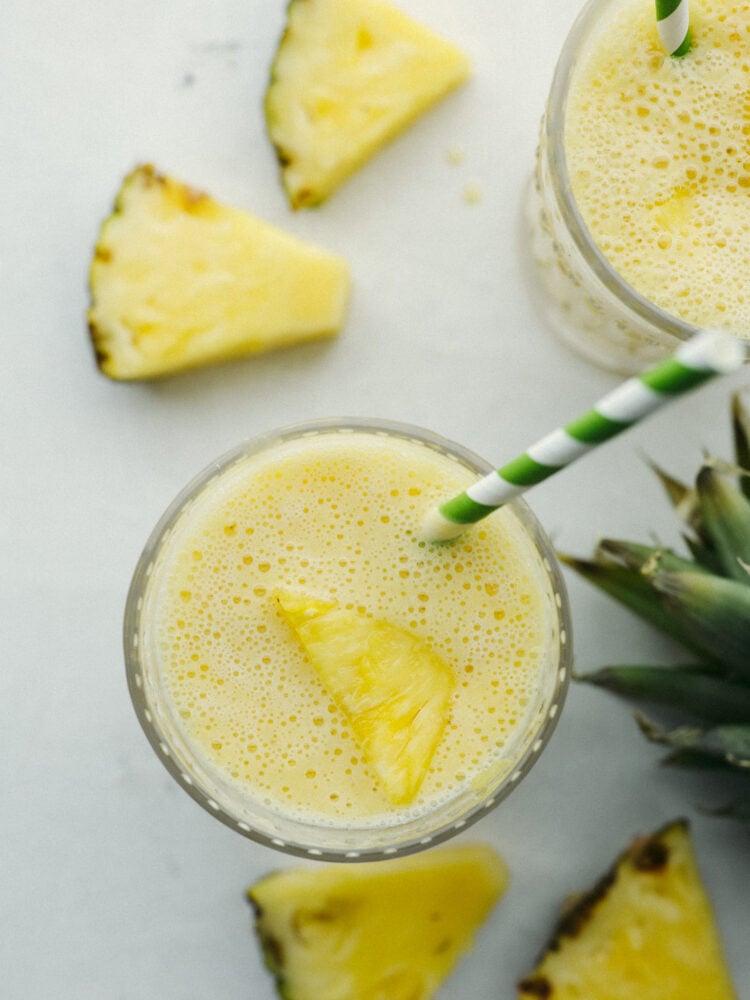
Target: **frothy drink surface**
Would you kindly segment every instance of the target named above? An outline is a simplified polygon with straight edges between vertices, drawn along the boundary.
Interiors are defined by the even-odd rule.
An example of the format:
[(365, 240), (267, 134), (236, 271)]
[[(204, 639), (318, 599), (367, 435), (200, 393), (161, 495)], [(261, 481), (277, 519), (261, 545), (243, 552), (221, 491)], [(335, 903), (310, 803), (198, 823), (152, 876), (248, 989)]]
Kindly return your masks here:
[(627, 0), (613, 4), (574, 72), (566, 117), (565, 144), (573, 194), (594, 240), (617, 271), (646, 298), (672, 314), (698, 326), (717, 326), (750, 338), (750, 294), (746, 287), (750, 268), (750, 5), (719, 0), (690, 0), (693, 47), (686, 57), (673, 59), (665, 55), (657, 34), (653, 0)]
[(534, 707), (537, 676), (552, 640), (551, 594), (538, 554), (512, 512), (500, 512), (450, 546), (421, 546), (416, 542), (422, 515), (431, 505), (466, 487), (476, 476), (455, 461), (417, 443), (362, 432), (325, 434), (294, 440), (243, 461), (228, 472), (183, 515), (158, 562), (153, 608), (157, 643), (169, 696), (186, 737), (199, 747), (205, 762), (257, 797), (292, 816), (328, 823), (384, 823), (392, 810), (356, 744), (277, 607), (273, 594), (279, 590), (302, 592), (380, 617), (421, 637), (450, 664), (457, 680), (448, 727), (416, 802), (400, 813), (420, 814), (499, 763)]

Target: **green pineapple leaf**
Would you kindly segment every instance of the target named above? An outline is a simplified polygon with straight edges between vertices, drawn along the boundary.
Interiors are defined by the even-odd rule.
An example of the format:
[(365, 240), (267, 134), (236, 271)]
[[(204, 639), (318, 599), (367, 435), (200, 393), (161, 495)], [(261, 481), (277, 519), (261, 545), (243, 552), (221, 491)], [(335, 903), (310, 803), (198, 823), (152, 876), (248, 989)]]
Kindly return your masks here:
[(721, 575), (721, 563), (715, 552), (703, 541), (685, 534), (682, 538), (695, 563), (713, 573)]
[(746, 568), (750, 560), (750, 501), (732, 479), (713, 464), (705, 464), (698, 473), (696, 484), (705, 529), (712, 541), (712, 548), (725, 575), (734, 580), (750, 585), (750, 577)]
[(697, 498), (694, 488), (683, 483), (672, 476), (650, 458), (646, 457), (646, 461), (659, 480), (676, 513), (682, 522), (694, 532), (698, 533), (700, 529), (700, 519)]
[(747, 473), (740, 477), (740, 487), (745, 496), (750, 500), (750, 414), (744, 404), (740, 393), (736, 393), (732, 400), (732, 423), (735, 454), (737, 465)]
[(585, 560), (562, 553), (558, 553), (561, 562), (575, 570), (578, 574), (641, 617), (649, 621), (663, 632), (702, 656), (703, 647), (694, 641), (690, 631), (683, 626), (680, 618), (666, 607), (649, 579), (640, 572), (614, 563), (605, 563), (599, 560)]
[(609, 538), (600, 540), (594, 557), (603, 562), (609, 557), (631, 569), (647, 574), (658, 569), (669, 571), (711, 572), (704, 567), (675, 553), (671, 549), (661, 546), (651, 546)]
[(726, 817), (737, 820), (750, 825), (750, 796), (742, 796), (716, 809), (710, 810), (708, 814), (719, 817)]
[(636, 718), (643, 734), (651, 741), (673, 748), (678, 751), (688, 751), (694, 754), (700, 754), (741, 770), (750, 768), (750, 724), (740, 725), (733, 724), (719, 725), (707, 728), (689, 725), (684, 725), (668, 730), (662, 730), (644, 716), (638, 714)]
[[(673, 666), (613, 665), (574, 677), (624, 697), (669, 709), (691, 721), (664, 729), (637, 713), (636, 720), (646, 738), (669, 748), (662, 762), (674, 767), (702, 767), (732, 773), (746, 783), (750, 775), (750, 413), (737, 392), (732, 398), (732, 424), (735, 459), (733, 463), (714, 457), (704, 458), (692, 488), (647, 459), (684, 527), (685, 558), (668, 548), (615, 539), (600, 540), (590, 560), (561, 554), (561, 560), (585, 579), (676, 640), (698, 658), (698, 662)], [(716, 812), (750, 824), (750, 797), (746, 793)]]
[(653, 587), (663, 598), (666, 610), (680, 622), (680, 628), (711, 662), (715, 662), (728, 674), (750, 680), (750, 587), (732, 580), (706, 573), (657, 571), (650, 578)]
[(686, 749), (679, 749), (671, 752), (661, 759), (661, 764), (666, 767), (674, 768), (712, 770), (726, 773), (733, 770), (727, 762), (720, 758), (696, 750)]
[(584, 675), (576, 675), (576, 679), (627, 697), (670, 706), (711, 722), (740, 723), (750, 719), (750, 686), (729, 682), (706, 670), (703, 666), (690, 664), (664, 667), (644, 665), (612, 665)]

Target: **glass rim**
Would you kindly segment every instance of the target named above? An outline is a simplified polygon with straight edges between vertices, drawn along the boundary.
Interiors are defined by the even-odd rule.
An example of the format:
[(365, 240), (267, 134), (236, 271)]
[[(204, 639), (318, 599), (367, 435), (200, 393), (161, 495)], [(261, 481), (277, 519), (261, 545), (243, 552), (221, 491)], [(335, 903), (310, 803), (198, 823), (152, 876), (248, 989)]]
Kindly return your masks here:
[(591, 32), (595, 30), (599, 20), (612, 8), (612, 0), (588, 0), (577, 16), (566, 38), (554, 71), (543, 122), (550, 168), (549, 174), (556, 201), (568, 232), (586, 264), (606, 289), (628, 309), (656, 328), (683, 341), (688, 340), (698, 332), (698, 327), (679, 318), (656, 305), (642, 295), (617, 272), (597, 246), (583, 219), (573, 195), (565, 152), (565, 134), (567, 99), (572, 78), (581, 52)]
[[(256, 843), (291, 855), (326, 861), (372, 861), (413, 853), (446, 840), (480, 819), (505, 798), (533, 766), (555, 730), (569, 686), (572, 664), (571, 615), (566, 587), (554, 549), (542, 526), (525, 501), (519, 497), (508, 503), (536, 551), (548, 586), (551, 617), (555, 615), (555, 643), (549, 642), (555, 670), (545, 691), (543, 717), (537, 719), (511, 766), (493, 783), (488, 784), (487, 791), (478, 801), (470, 789), (441, 802), (428, 812), (383, 826), (312, 823), (283, 816), (280, 822), (297, 830), (297, 836), (281, 835), (248, 822), (225, 796), (233, 791), (236, 803), (250, 798), (229, 780), (217, 791), (215, 778), (204, 773), (198, 755), (187, 745), (176, 746), (175, 734), (166, 734), (164, 706), (152, 701), (142, 661), (142, 632), (141, 615), (155, 561), (183, 512), (213, 481), (239, 462), (287, 440), (336, 432), (360, 431), (410, 440), (446, 454), (481, 476), (493, 467), (469, 449), (424, 428), (412, 424), (373, 418), (323, 418), (285, 425), (250, 438), (222, 454), (193, 477), (173, 499), (155, 525), (137, 561), (128, 590), (123, 621), (123, 646), (128, 689), (138, 721), (154, 751), (171, 776), (196, 802), (222, 822)], [(411, 829), (433, 815), (447, 818), (432, 825), (428, 834), (418, 835)], [(183, 766), (181, 756), (186, 753), (191, 767)], [(461, 808), (462, 801), (473, 796), (473, 801)], [(378, 847), (367, 844), (377, 837)]]

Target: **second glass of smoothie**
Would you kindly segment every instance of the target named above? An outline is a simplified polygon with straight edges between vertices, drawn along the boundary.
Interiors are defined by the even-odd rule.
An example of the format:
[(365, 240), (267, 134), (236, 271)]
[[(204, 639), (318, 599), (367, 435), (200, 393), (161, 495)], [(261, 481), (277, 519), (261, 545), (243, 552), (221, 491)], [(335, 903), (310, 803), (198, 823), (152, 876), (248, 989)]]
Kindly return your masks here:
[(556, 69), (541, 130), (536, 171), (528, 202), (532, 253), (543, 288), (540, 302), (549, 323), (565, 342), (597, 365), (630, 375), (660, 360), (701, 328), (722, 328), (750, 340), (750, 294), (745, 291), (750, 260), (750, 100), (748, 96), (750, 9), (720, 0), (690, 0), (692, 47), (683, 58), (668, 57), (659, 41), (653, 0), (590, 0), (569, 33)]
[[(154, 749), (174, 777), (205, 809), (247, 837), (290, 853), (336, 860), (374, 859), (420, 849), (449, 837), (496, 805), (524, 776), (545, 745), (555, 725), (567, 687), (571, 655), (568, 601), (553, 550), (527, 505), (516, 500), (448, 545), (421, 542), (420, 528), (427, 511), (489, 472), (491, 466), (466, 450), (419, 428), (373, 420), (320, 421), (279, 430), (247, 443), (213, 464), (180, 494), (155, 529), (135, 572), (125, 614), (125, 651), (129, 686), (138, 717)], [(345, 713), (315, 671), (281, 607), (288, 600), (334, 608), (359, 631), (378, 621), (438, 656), (451, 680), (445, 724), (417, 792), (394, 801), (382, 784)], [(403, 669), (404, 689), (411, 680), (408, 656)]]

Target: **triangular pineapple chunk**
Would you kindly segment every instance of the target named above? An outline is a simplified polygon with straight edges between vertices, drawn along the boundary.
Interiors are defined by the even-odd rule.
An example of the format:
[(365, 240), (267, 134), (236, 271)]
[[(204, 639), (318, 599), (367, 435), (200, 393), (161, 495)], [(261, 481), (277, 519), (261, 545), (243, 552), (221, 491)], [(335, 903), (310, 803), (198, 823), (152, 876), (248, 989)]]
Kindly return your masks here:
[(334, 701), (349, 720), (353, 734), (390, 800), (396, 804), (408, 804), (416, 796), (447, 723), (454, 678), (451, 670), (438, 655), (416, 636), (383, 620), (372, 619), (362, 612), (343, 608), (336, 603), (317, 600), (307, 596), (282, 593), (277, 596), (281, 608)]
[(383, 146), (468, 77), (470, 63), (459, 49), (382, 0), (289, 0), (286, 27), (278, 47), (265, 100), (267, 131), (276, 149), (289, 202), (293, 209), (320, 204)]
[(651, 836), (636, 839), (611, 870), (593, 889), (574, 901), (561, 920), (545, 955), (535, 971), (519, 984), (520, 1000), (582, 1000), (736, 1000), (708, 898), (701, 882), (686, 821), (677, 821)]
[(412, 857), (391, 861), (285, 870), (271, 875), (250, 888), (249, 898), (256, 911), (256, 928), (267, 966), (276, 978), (279, 994), (286, 1000), (425, 1000), (432, 997), (462, 955), (473, 946), (475, 934), (507, 887), (508, 877), (504, 863), (488, 845), (466, 845), (437, 849)]
[(337, 335), (343, 325), (349, 289), (348, 267), (341, 258), (302, 241), (240, 209), (228, 207), (145, 164), (127, 175), (116, 199), (114, 212), (102, 225), (90, 272), (91, 305), (88, 316), (93, 345), (101, 371), (115, 380), (146, 379), (303, 341)]

